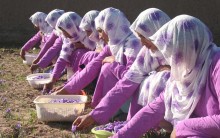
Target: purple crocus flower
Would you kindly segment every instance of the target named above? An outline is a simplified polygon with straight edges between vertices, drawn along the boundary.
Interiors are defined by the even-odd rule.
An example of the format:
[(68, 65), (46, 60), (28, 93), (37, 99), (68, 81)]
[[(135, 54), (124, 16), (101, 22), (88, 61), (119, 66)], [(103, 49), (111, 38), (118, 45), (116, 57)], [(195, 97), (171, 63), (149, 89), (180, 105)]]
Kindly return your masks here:
[(67, 99), (63, 98), (61, 99), (55, 99), (50, 101), (49, 103), (78, 103), (81, 101), (77, 99), (76, 100), (72, 99)]
[(125, 121), (126, 122), (122, 121), (114, 121), (116, 122), (105, 124), (107, 125), (104, 125), (96, 127), (95, 131), (96, 129), (98, 131), (99, 130), (103, 130), (108, 131), (113, 133), (117, 133), (119, 129), (123, 127), (127, 122)]
[(3, 98), (2, 102), (4, 103), (7, 102), (7, 98)]
[(21, 128), (21, 124), (19, 123), (17, 123), (15, 127), (15, 129), (19, 130)]
[(0, 82), (0, 84), (2, 84), (6, 81), (1, 79)]
[(76, 130), (77, 126), (73, 125), (72, 126), (71, 131), (74, 133)]
[(11, 113), (11, 109), (9, 107), (6, 111), (7, 114)]

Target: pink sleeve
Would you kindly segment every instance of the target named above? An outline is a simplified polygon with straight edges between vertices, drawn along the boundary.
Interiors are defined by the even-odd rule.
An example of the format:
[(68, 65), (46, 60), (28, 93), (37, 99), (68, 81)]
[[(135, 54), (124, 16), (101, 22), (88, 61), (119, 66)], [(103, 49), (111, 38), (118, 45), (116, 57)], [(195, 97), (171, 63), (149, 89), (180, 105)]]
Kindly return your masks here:
[[(216, 61), (213, 67), (212, 66), (213, 70), (211, 75), (212, 77), (212, 82), (214, 86), (214, 88), (216, 92), (218, 98), (219, 104), (220, 102), (220, 53), (218, 53), (215, 57), (214, 61), (215, 60)], [(220, 108), (220, 103), (219, 105), (219, 110)]]
[[(181, 138), (189, 136), (211, 137), (219, 137), (220, 135), (220, 115), (211, 115), (213, 116), (209, 116), (197, 118), (191, 118), (180, 122), (175, 126), (177, 138)], [(219, 54), (215, 56), (213, 60), (214, 62), (215, 63), (211, 65), (211, 67), (210, 71), (212, 83), (214, 87), (215, 92), (218, 99), (218, 103), (220, 103), (220, 61), (220, 54)], [(220, 107), (217, 108), (219, 108), (218, 111), (220, 108)], [(215, 107), (210, 107), (213, 108)]]
[(62, 38), (60, 37), (58, 38), (57, 38), (52, 47), (48, 48), (50, 49), (48, 50), (37, 64), (42, 68), (44, 68), (48, 66), (57, 55), (58, 57), (60, 50), (61, 52), (63, 41), (62, 43)]
[(52, 45), (53, 45), (55, 41), (58, 37), (53, 33), (52, 33), (49, 38), (40, 51), (37, 57), (38, 58), (42, 58), (43, 56)]
[(183, 138), (192, 136), (205, 137), (216, 137), (216, 138), (220, 136), (220, 115), (214, 115), (212, 116), (203, 117), (197, 118), (193, 118), (187, 119), (183, 121), (181, 121), (175, 126), (176, 132), (176, 138)]
[(138, 84), (126, 79), (127, 78), (123, 78), (116, 83), (115, 87), (112, 88), (104, 97), (96, 107), (95, 109), (90, 112), (90, 114), (96, 121), (96, 122), (100, 124), (104, 124), (108, 122), (108, 121), (129, 98), (133, 95), (137, 88), (138, 88), (139, 84)]
[(161, 93), (159, 97), (158, 97), (152, 102), (144, 107), (137, 113), (136, 113), (134, 117), (132, 117), (130, 121), (114, 135), (113, 134), (112, 138), (122, 138), (120, 137), (127, 138), (139, 138), (151, 128), (158, 126), (158, 125), (163, 118), (165, 113), (164, 97), (164, 93)]
[(98, 75), (100, 71), (102, 64), (102, 60), (106, 57), (111, 55), (109, 50), (108, 46), (106, 46), (101, 53), (88, 64), (86, 66), (83, 70), (77, 73), (77, 75), (73, 75), (75, 76), (71, 77), (71, 81), (68, 82), (64, 87), (65, 90), (70, 93), (75, 94), (81, 90), (94, 80)]
[(40, 42), (42, 38), (41, 33), (40, 31), (32, 37), (22, 48), (24, 51), (28, 51), (32, 48), (39, 42)]
[(56, 63), (52, 74), (53, 74), (53, 78), (57, 80), (61, 77), (61, 74), (62, 72), (65, 68), (67, 64), (67, 63), (64, 59), (60, 58), (59, 57)]
[(125, 73), (126, 73), (133, 63), (135, 59), (134, 57), (128, 57), (127, 60), (127, 64), (125, 65), (121, 65), (121, 64), (117, 62), (113, 62), (110, 66), (111, 69), (113, 74), (119, 79), (122, 79)]

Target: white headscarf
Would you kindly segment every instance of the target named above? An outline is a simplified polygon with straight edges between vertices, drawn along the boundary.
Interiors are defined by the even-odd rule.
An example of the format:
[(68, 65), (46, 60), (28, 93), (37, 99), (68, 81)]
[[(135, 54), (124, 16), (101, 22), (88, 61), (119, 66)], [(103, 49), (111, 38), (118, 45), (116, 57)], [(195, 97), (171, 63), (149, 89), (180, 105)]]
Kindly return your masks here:
[(48, 14), (45, 20), (53, 29), (55, 29), (58, 18), (63, 14), (64, 14), (64, 10), (56, 9), (53, 10), (49, 13)]
[(194, 17), (186, 15), (181, 15), (176, 17), (165, 25), (156, 33), (151, 37), (154, 43), (162, 53), (168, 62), (171, 67), (171, 77), (167, 83), (164, 97), (166, 110), (165, 115), (165, 119), (175, 125), (178, 121), (186, 119), (190, 117), (196, 106), (199, 100), (204, 89), (206, 83), (207, 75), (211, 62), (211, 57), (216, 48), (216, 46), (213, 42), (211, 33), (207, 26), (198, 19)]
[(95, 18), (98, 16), (99, 12), (100, 11), (92, 10), (88, 12), (87, 12), (82, 19), (82, 20), (79, 27), (84, 31), (92, 31), (92, 33), (89, 37), (89, 39), (97, 43), (97, 44), (96, 48), (100, 46), (101, 46), (102, 49), (104, 46), (103, 40), (99, 39), (99, 35), (97, 30), (95, 28)]
[(97, 32), (95, 28), (95, 21), (94, 21), (97, 16), (98, 16), (99, 12), (100, 11), (94, 10), (90, 10), (92, 11), (87, 12), (82, 19), (81, 23), (80, 24), (80, 28), (84, 31), (88, 30)]
[(170, 77), (170, 71), (166, 71), (168, 70), (159, 72), (154, 71), (150, 72), (148, 77), (143, 81), (142, 82), (140, 86), (139, 93), (138, 104), (144, 106), (151, 102), (157, 97), (159, 96), (161, 92), (163, 92), (166, 86), (167, 81)]
[(63, 44), (60, 56), (62, 58), (69, 62), (69, 58), (68, 57), (72, 56), (70, 55), (74, 49), (74, 45), (73, 47), (71, 43), (73, 43), (73, 44), (80, 41), (83, 44), (89, 49), (94, 50), (96, 45), (93, 41), (89, 40), (89, 39), (86, 35), (86, 33), (79, 28), (80, 22), (81, 22), (81, 18), (77, 13), (73, 12), (66, 12), (59, 18), (56, 25), (56, 29), (59, 30), (59, 26), (60, 27), (65, 30), (68, 34), (72, 36), (72, 38), (71, 39), (67, 38), (64, 38), (64, 43), (66, 44)]
[(34, 14), (29, 18), (34, 25), (38, 27), (39, 27), (40, 31), (45, 35), (49, 35), (52, 31), (53, 30), (51, 26), (45, 21), (45, 19), (47, 15), (48, 14), (46, 14), (42, 12), (37, 12)]
[(130, 23), (125, 16), (120, 10), (113, 8), (107, 8), (100, 12), (98, 16), (95, 20), (96, 29), (100, 28), (101, 29), (108, 35), (109, 40), (108, 45), (110, 48), (112, 55), (115, 56), (115, 60), (120, 63), (123, 64), (123, 54), (124, 54), (129, 57), (136, 57), (141, 47), (141, 44), (139, 40), (132, 32), (129, 27), (130, 25)]
[[(129, 70), (128, 71), (125, 75), (126, 78), (136, 83), (140, 83), (145, 79), (149, 72), (153, 71), (159, 67), (161, 65), (167, 65), (167, 63), (160, 51), (153, 52), (144, 46), (143, 46), (136, 59)], [(158, 30), (166, 23), (170, 20), (169, 16), (167, 14), (160, 10), (155, 8), (150, 8), (140, 13), (139, 15), (130, 28), (144, 36), (146, 39), (151, 36)]]

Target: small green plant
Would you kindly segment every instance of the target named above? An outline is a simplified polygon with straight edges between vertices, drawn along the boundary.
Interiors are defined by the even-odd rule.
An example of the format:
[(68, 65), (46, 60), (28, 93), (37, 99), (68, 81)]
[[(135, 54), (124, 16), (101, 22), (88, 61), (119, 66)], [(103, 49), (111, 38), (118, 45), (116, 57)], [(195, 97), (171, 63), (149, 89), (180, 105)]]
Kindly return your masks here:
[(13, 130), (13, 137), (19, 137), (20, 132), (22, 131), (22, 127), (20, 123), (16, 123), (18, 124), (12, 126)]
[(37, 120), (37, 115), (35, 110), (30, 110), (30, 116), (28, 121), (28, 125), (29, 123), (30, 125), (36, 122)]
[(0, 99), (1, 101), (0, 102), (0, 106), (7, 107), (8, 105), (7, 98), (2, 96)]
[(7, 108), (7, 110), (5, 112), (4, 117), (9, 120), (10, 119), (12, 119), (13, 115), (12, 116), (11, 108)]
[(144, 134), (142, 138), (169, 138), (170, 137), (168, 133), (165, 131), (163, 131), (163, 129), (158, 130), (152, 129), (150, 130), (146, 133)]

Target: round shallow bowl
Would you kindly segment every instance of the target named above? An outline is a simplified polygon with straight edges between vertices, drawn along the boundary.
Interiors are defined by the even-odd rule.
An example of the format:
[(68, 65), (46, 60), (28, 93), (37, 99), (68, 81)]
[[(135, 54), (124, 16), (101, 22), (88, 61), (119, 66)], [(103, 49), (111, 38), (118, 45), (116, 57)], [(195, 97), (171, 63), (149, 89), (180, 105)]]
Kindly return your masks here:
[(27, 76), (27, 80), (31, 87), (38, 89), (39, 89), (43, 88), (44, 84), (45, 84), (49, 83), (52, 79), (52, 75), (49, 73), (35, 73), (37, 74), (32, 74)]
[(96, 127), (95, 127), (90, 131), (93, 133), (94, 133), (96, 138), (107, 138), (113, 135), (114, 134), (108, 131), (102, 130), (96, 130)]
[(25, 60), (23, 60), (23, 63), (28, 65), (32, 65), (32, 63), (35, 59), (37, 56), (37, 54), (27, 53), (25, 55)]

